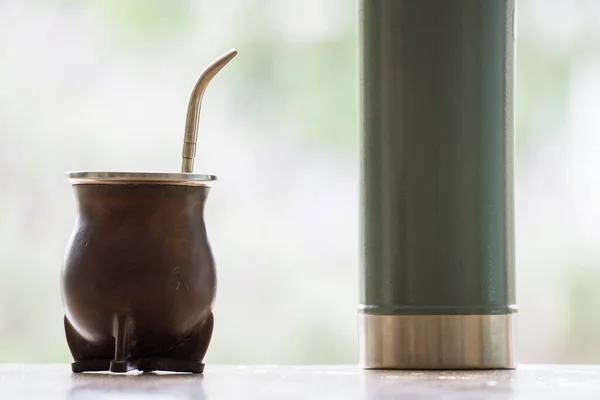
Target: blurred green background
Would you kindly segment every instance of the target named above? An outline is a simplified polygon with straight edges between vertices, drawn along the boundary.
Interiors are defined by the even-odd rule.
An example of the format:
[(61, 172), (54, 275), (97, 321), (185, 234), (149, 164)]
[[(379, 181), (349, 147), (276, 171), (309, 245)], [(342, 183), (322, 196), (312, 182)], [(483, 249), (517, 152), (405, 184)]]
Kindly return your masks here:
[[(75, 199), (63, 172), (70, 170), (125, 170), (178, 171), (189, 90), (205, 65), (234, 46), (241, 53), (212, 81), (202, 103), (196, 171), (220, 176), (208, 200), (206, 219), (219, 273), (215, 334), (206, 361), (212, 363), (357, 363), (356, 307), (357, 303), (358, 184), (357, 3), (340, 0), (101, 1), (47, 0), (0, 0), (0, 353), (0, 362), (70, 362), (63, 334), (59, 281), (62, 257), (75, 218)], [(600, 293), (600, 133), (600, 2), (593, 0), (519, 0), (518, 4), (517, 89), (517, 264), (520, 313), (520, 353), (522, 362), (600, 362)]]

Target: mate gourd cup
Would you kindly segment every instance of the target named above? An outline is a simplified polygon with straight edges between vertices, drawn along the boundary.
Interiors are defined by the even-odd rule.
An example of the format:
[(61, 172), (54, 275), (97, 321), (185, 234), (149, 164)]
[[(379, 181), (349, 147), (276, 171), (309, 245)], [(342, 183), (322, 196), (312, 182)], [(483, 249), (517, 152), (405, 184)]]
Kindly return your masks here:
[(135, 369), (142, 371), (166, 371), (202, 373), (204, 368), (203, 360), (211, 339), (213, 328), (212, 308), (216, 290), (215, 262), (209, 245), (204, 218), (204, 209), (211, 185), (216, 181), (216, 176), (192, 173), (196, 145), (198, 117), (202, 95), (210, 79), (238, 53), (233, 49), (211, 64), (202, 74), (193, 90), (188, 111), (181, 173), (103, 172), (72, 172), (67, 174), (76, 196), (78, 211), (72, 234), (67, 246), (61, 277), (62, 296), (65, 312), (64, 323), (67, 342), (74, 360), (72, 367), (73, 372), (100, 371), (125, 372)]

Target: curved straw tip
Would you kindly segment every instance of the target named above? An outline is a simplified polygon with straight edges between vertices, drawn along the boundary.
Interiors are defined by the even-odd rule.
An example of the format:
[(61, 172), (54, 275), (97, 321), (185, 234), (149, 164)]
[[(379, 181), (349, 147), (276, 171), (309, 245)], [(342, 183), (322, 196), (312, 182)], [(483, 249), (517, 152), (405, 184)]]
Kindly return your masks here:
[[(232, 49), (225, 53), (212, 63), (206, 68), (205, 72), (212, 71), (212, 75), (214, 75), (220, 70), (235, 57), (238, 53), (236, 49), (232, 47)], [(202, 76), (199, 78), (202, 79)], [(209, 79), (212, 79), (212, 76)]]
[(226, 53), (223, 56), (224, 59), (230, 60), (238, 54), (238, 53), (237, 49), (233, 48)]

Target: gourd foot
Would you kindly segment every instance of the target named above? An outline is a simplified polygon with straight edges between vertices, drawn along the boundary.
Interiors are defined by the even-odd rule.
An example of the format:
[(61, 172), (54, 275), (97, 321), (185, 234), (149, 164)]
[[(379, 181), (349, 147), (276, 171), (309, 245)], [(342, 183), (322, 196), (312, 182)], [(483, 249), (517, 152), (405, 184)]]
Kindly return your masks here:
[(74, 361), (71, 365), (71, 369), (75, 373), (107, 371), (115, 373), (125, 373), (136, 369), (143, 372), (162, 371), (190, 373), (203, 373), (204, 367), (203, 360), (212, 336), (214, 319), (212, 314), (179, 344), (160, 354), (135, 354), (135, 349), (131, 349), (132, 324), (128, 313), (116, 314), (114, 321), (114, 337), (99, 344), (92, 344), (81, 337), (65, 317), (64, 321), (67, 340)]

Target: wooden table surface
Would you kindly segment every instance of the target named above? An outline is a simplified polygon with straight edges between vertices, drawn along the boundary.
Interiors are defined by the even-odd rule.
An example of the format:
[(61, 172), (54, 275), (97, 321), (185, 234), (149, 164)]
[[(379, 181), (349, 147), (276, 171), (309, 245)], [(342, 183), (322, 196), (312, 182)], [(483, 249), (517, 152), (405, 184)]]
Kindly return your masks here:
[(5, 364), (0, 366), (0, 399), (206, 399), (210, 400), (233, 399), (427, 399), (600, 399), (600, 366), (571, 366), (563, 365), (521, 366), (517, 371), (417, 372), (364, 371), (355, 366), (222, 366), (208, 365), (204, 375), (164, 374), (148, 374), (130, 373), (125, 375), (107, 374), (71, 374), (69, 365), (17, 365)]

